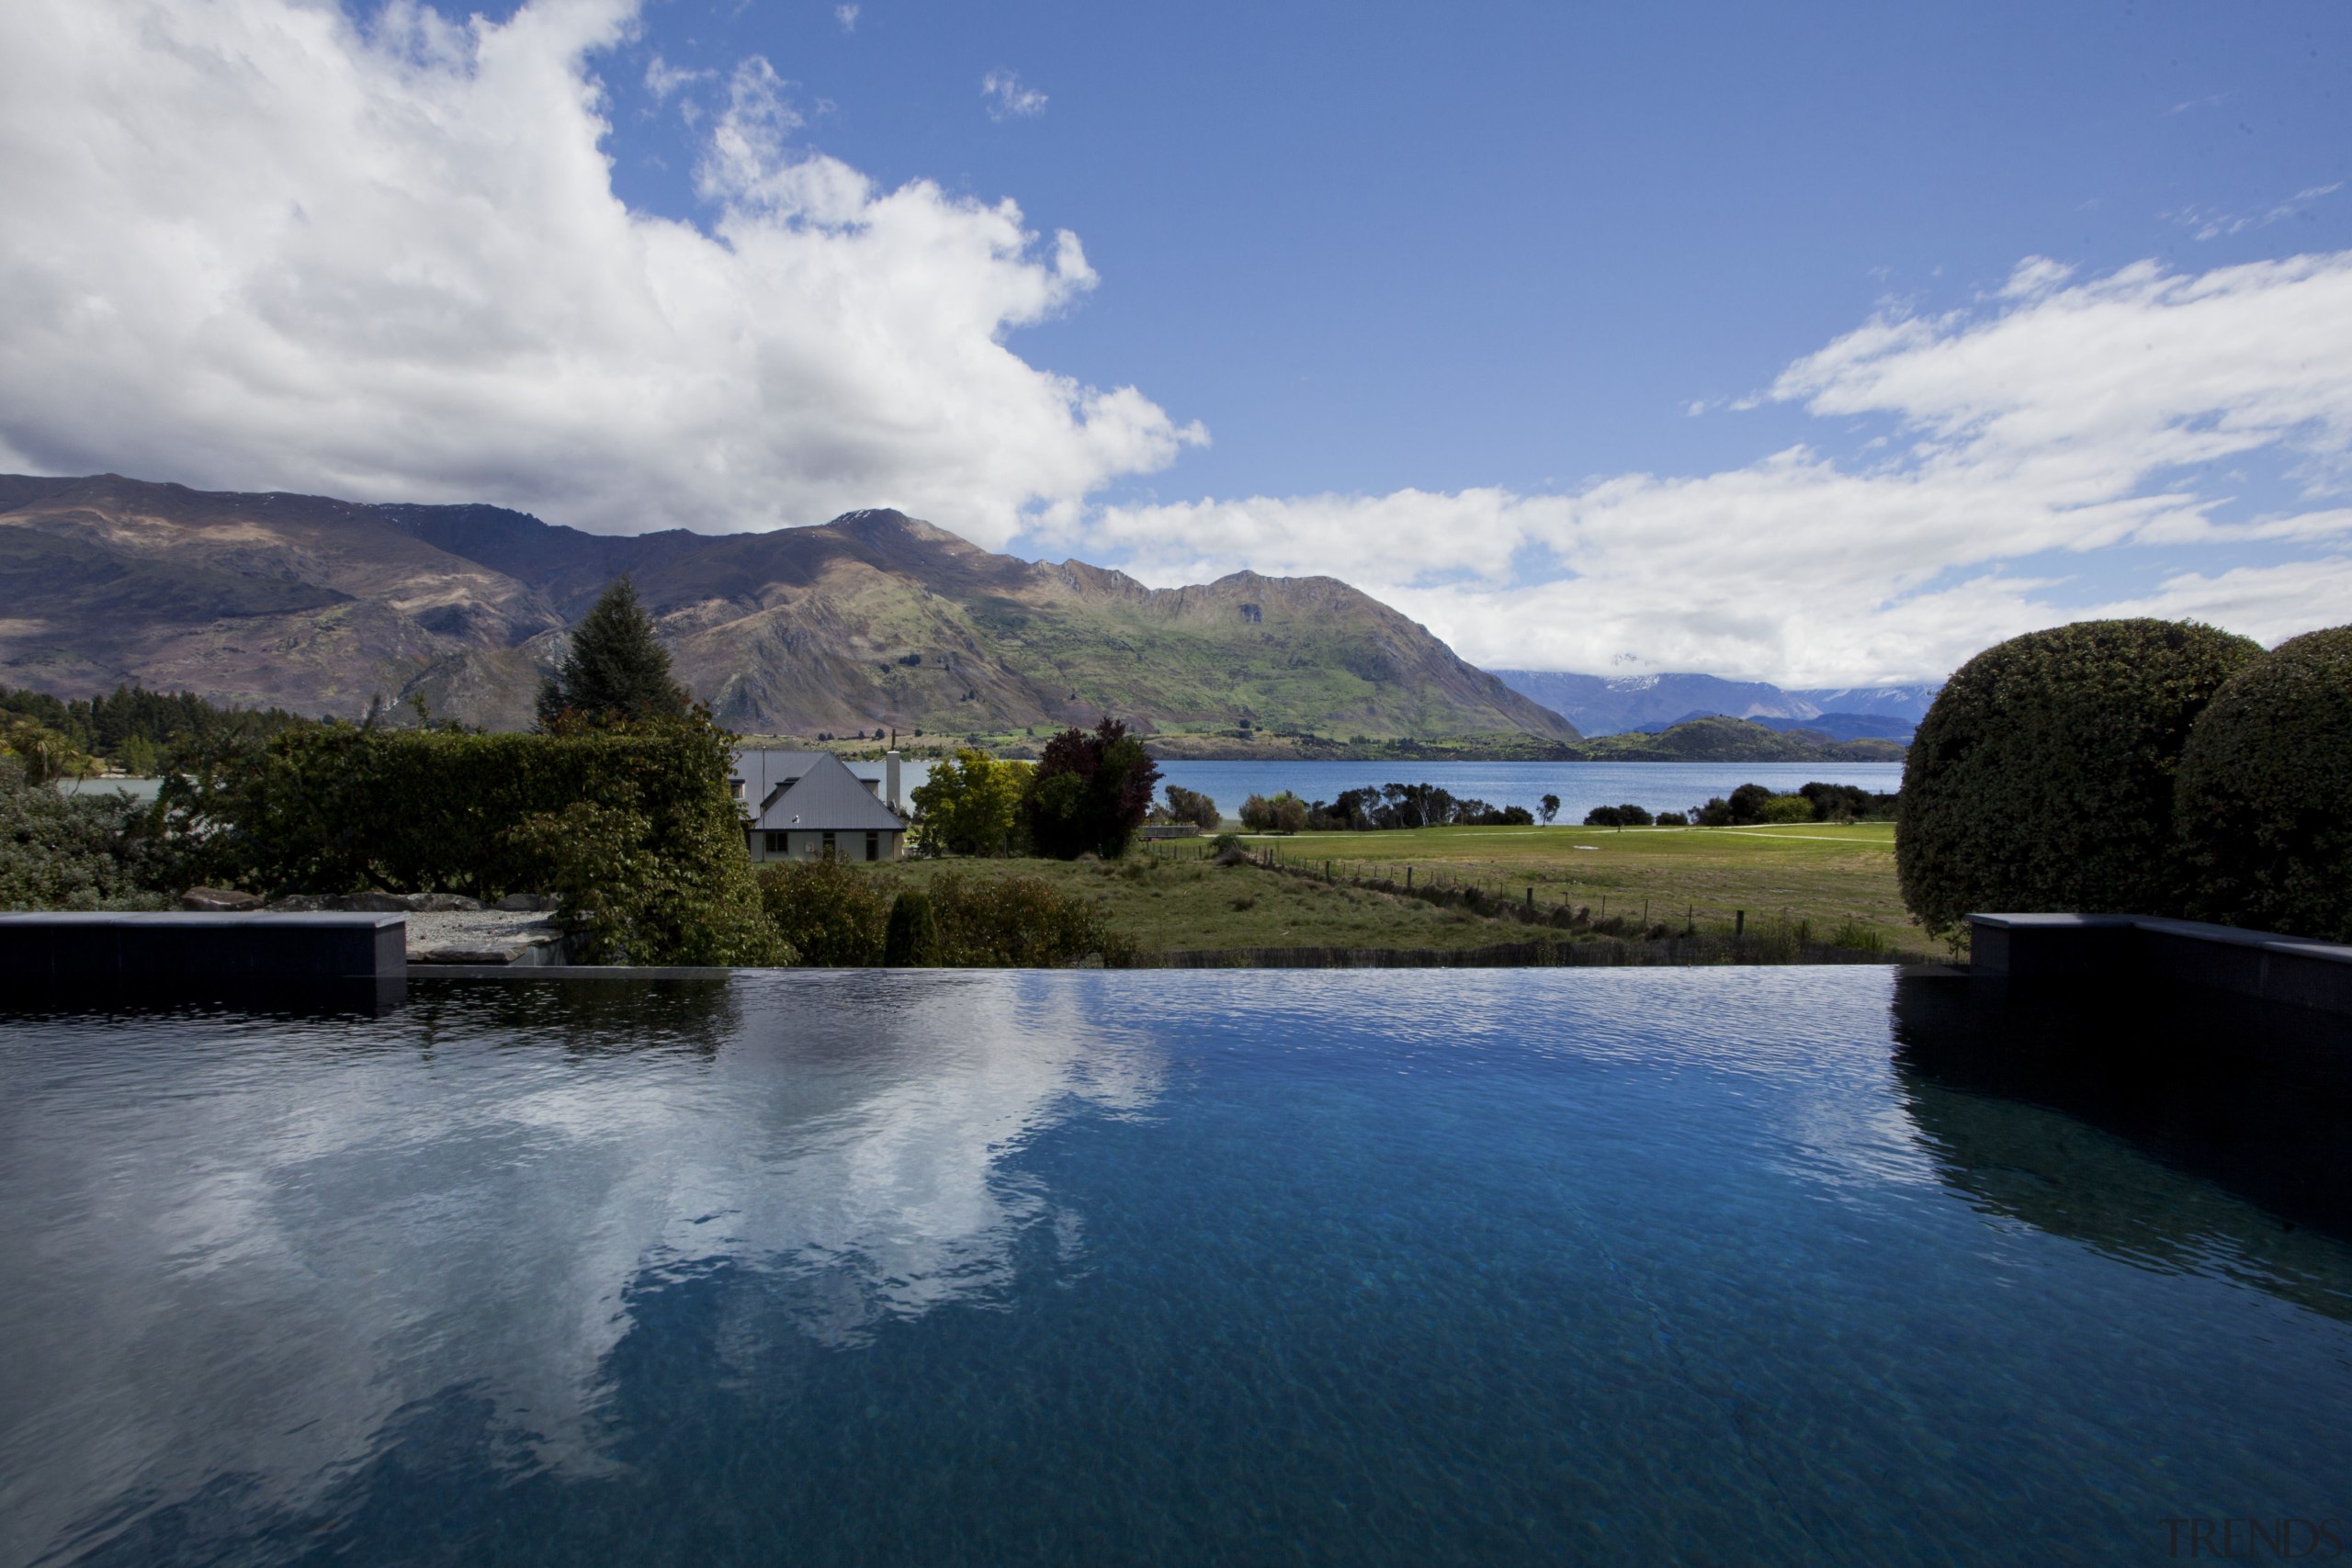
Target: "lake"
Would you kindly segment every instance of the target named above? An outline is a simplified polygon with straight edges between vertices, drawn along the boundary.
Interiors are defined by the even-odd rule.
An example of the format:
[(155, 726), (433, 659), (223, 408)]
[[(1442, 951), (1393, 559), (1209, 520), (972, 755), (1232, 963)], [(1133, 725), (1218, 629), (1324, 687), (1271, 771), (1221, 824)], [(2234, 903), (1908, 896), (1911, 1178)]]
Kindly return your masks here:
[(1250, 793), (1271, 796), (1286, 789), (1309, 801), (1330, 801), (1346, 789), (1395, 783), (1439, 784), (1458, 798), (1480, 798), (1497, 807), (1520, 806), (1537, 812), (1544, 794), (1556, 795), (1562, 803), (1557, 821), (1575, 825), (1595, 806), (1633, 803), (1652, 810), (1687, 810), (1750, 781), (1787, 794), (1812, 781), (1852, 784), (1875, 792), (1893, 793), (1901, 786), (1901, 763), (1400, 762), (1162, 761), (1163, 785), (1172, 783), (1208, 795), (1232, 818)]
[(390, 1017), (266, 1016), (212, 1009), (0, 1019), (0, 1562), (128, 1563), (1108, 1563), (1134, 1562), (1917, 1563), (2157, 1562), (2189, 1521), (2341, 1517), (2352, 1501), (2352, 1269), (2336, 1159), (2282, 1174), (2261, 1162), (2279, 1147), (2338, 1148), (2302, 1120), (2324, 1096), (2275, 1088), (2248, 1100), (2253, 1137), (2222, 1128), (2232, 1104), (2133, 1044), (2128, 1093), (2048, 1077), (2064, 1040), (1976, 1056), (1990, 1025), (1939, 984), (1869, 968), (1453, 973), (749, 973), (710, 983), (421, 982)]
[[(1396, 783), (1439, 784), (1458, 798), (1479, 798), (1498, 807), (1518, 805), (1536, 812), (1545, 793), (1561, 798), (1560, 823), (1576, 824), (1595, 806), (1634, 803), (1651, 810), (1687, 810), (1750, 781), (1786, 794), (1811, 781), (1850, 784), (1883, 794), (1900, 789), (1901, 763), (1525, 762), (1260, 761), (1162, 761), (1162, 787), (1170, 783), (1208, 795), (1231, 819), (1249, 795), (1291, 792), (1308, 801), (1329, 801), (1347, 789)], [(909, 762), (903, 786), (910, 792), (929, 773), (928, 762)], [(881, 777), (881, 763), (852, 764), (860, 776)]]

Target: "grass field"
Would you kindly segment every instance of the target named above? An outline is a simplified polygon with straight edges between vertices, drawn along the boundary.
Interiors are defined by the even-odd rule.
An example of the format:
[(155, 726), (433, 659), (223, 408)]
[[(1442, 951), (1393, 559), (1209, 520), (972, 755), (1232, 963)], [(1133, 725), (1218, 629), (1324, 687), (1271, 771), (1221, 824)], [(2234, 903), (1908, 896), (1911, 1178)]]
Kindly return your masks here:
[(1870, 931), (1894, 953), (1926, 953), (1935, 945), (1905, 915), (1895, 883), (1892, 824), (1713, 829), (1454, 828), (1377, 833), (1246, 838), (1289, 867), (1332, 874), (1329, 883), (1245, 865), (1219, 867), (1205, 861), (1206, 840), (1141, 846), (1125, 862), (1101, 865), (1039, 861), (911, 862), (885, 873), (915, 886), (948, 868), (976, 874), (1033, 874), (1094, 903), (1107, 923), (1149, 950), (1296, 946), (1453, 948), (1530, 940), (1533, 932), (1521, 924), (1353, 886), (1355, 876), (1403, 882), (1410, 866), (1415, 885), (1475, 886), (1520, 903), (1532, 888), (1539, 907), (1569, 904), (1646, 924), (1725, 928), (1741, 910), (1751, 924), (1775, 919), (1809, 924), (1815, 938), (1828, 941), (1839, 928)]
[(1920, 950), (1928, 941), (1904, 911), (1895, 878), (1892, 823), (1815, 824), (1734, 829), (1450, 828), (1382, 833), (1304, 835), (1253, 839), (1288, 864), (1332, 863), (1335, 875), (1362, 868), (1368, 874), (1395, 876), (1409, 864), (1418, 879), (1434, 876), (1522, 897), (1531, 886), (1539, 904), (1567, 902), (1638, 916), (1645, 907), (1650, 919), (1724, 923), (1744, 909), (1750, 920), (1779, 914), (1826, 929), (1851, 920), (1877, 932), (1890, 946)]
[(1138, 852), (1121, 862), (1100, 864), (1034, 860), (957, 860), (901, 863), (884, 873), (916, 887), (946, 872), (979, 876), (1021, 874), (1041, 877), (1060, 891), (1090, 901), (1112, 930), (1133, 938), (1146, 951), (1307, 946), (1341, 947), (1456, 948), (1529, 940), (1528, 931), (1518, 925), (1368, 889), (1327, 886), (1250, 865), (1218, 866), (1194, 860), (1148, 856)]

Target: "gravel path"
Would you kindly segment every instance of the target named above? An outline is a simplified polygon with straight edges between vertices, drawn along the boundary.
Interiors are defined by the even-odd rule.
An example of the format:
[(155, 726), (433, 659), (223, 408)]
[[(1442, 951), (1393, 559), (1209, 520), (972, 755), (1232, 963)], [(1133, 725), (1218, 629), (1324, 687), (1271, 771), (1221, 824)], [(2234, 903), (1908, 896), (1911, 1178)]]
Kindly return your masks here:
[(447, 963), (494, 964), (521, 962), (535, 946), (560, 942), (563, 933), (552, 919), (543, 913), (486, 910), (478, 912), (412, 912), (405, 915), (408, 960), (413, 964)]

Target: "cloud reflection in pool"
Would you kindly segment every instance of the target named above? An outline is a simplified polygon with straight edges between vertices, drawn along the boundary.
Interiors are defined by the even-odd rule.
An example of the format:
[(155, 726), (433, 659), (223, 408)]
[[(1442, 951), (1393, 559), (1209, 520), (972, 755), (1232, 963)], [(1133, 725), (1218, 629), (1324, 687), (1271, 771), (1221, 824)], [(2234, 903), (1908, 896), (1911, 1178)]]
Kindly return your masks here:
[(520, 1463), (594, 1470), (604, 1464), (592, 1434), (607, 1359), (660, 1284), (724, 1268), (784, 1275), (797, 1330), (830, 1347), (855, 1345), (878, 1324), (1001, 1290), (1021, 1233), (1042, 1226), (1074, 1262), (1084, 1228), (1038, 1180), (1000, 1169), (1006, 1156), (1074, 1109), (1123, 1117), (1148, 1110), (1162, 1070), (1149, 1041), (1080, 1016), (1071, 992), (988, 976), (964, 984), (871, 975), (786, 985), (752, 1013), (721, 984), (442, 990), (365, 1032), (272, 1021), (145, 1023), (96, 1055), (9, 1062), (9, 1075), (52, 1073), (40, 1118), (14, 1093), (0, 1107), (11, 1230), (40, 1215), (42, 1288), (77, 1309), (36, 1315), (12, 1347), (0, 1408), (79, 1411), (59, 1430), (17, 1434), (1, 1489), (0, 1557), (20, 1560), (105, 1495), (130, 1508), (228, 1473), (250, 1501), (297, 1510), (412, 1405), (458, 1388), (485, 1402)]

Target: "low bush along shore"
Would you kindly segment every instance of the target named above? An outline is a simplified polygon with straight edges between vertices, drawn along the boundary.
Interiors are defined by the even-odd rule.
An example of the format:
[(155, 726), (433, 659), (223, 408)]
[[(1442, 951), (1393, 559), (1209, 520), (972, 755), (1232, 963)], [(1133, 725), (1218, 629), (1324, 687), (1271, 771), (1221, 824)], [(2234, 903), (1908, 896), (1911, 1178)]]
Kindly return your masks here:
[[(1137, 845), (1123, 862), (956, 859), (865, 868), (901, 886), (921, 887), (945, 870), (974, 876), (1023, 874), (1045, 879), (1059, 892), (1088, 900), (1109, 930), (1132, 939), (1142, 952), (1275, 947), (1455, 949), (1528, 941), (1541, 933), (1516, 919), (1358, 886), (1353, 879), (1404, 881), (1409, 865), (1415, 886), (1483, 887), (1483, 903), (1525, 903), (1532, 886), (1539, 911), (1582, 907), (1609, 931), (1633, 937), (1654, 928), (1725, 930), (1743, 909), (1750, 925), (1802, 923), (1814, 940), (1917, 956), (1931, 945), (1905, 913), (1895, 882), (1891, 823), (1736, 829), (1453, 828), (1369, 833), (1244, 837), (1245, 849), (1276, 858), (1287, 871), (1214, 863), (1208, 839)], [(1318, 879), (1328, 860), (1334, 881)]]

